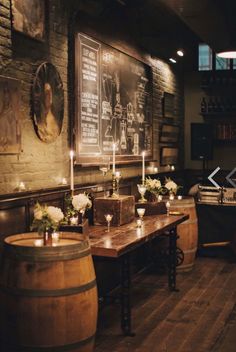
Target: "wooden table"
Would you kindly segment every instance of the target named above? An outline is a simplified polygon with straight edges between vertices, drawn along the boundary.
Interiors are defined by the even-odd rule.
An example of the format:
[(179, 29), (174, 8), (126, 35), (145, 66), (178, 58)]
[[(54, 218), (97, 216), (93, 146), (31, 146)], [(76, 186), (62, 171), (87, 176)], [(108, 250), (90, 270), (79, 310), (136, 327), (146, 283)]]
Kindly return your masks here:
[(121, 269), (121, 294), (120, 298), (121, 304), (121, 328), (125, 335), (132, 336), (133, 334), (131, 328), (131, 316), (130, 293), (131, 286), (130, 267), (130, 253), (134, 250), (148, 241), (150, 241), (159, 236), (168, 236), (169, 240), (169, 252), (168, 275), (169, 290), (176, 291), (176, 247), (177, 233), (176, 226), (188, 219), (189, 215), (168, 215), (161, 215), (145, 216), (143, 220), (143, 224), (142, 228), (137, 228), (136, 223), (136, 218), (132, 223), (117, 227), (111, 227), (108, 233), (106, 226), (90, 226), (88, 232), (93, 256), (116, 258), (120, 259)]

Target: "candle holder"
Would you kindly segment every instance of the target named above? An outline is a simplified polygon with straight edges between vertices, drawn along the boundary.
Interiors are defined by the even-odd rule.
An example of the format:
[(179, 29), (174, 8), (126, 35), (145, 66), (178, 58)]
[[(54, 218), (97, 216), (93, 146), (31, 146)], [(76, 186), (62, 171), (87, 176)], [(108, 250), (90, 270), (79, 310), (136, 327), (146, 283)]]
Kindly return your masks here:
[(169, 200), (174, 200), (175, 198), (175, 197), (173, 193), (172, 192), (169, 196)]
[(137, 228), (141, 228), (142, 224), (142, 219), (137, 219), (136, 224), (137, 224)]
[(105, 181), (105, 177), (107, 174), (107, 173), (110, 169), (110, 157), (108, 156), (109, 157), (104, 156), (102, 159), (101, 163), (99, 167), (99, 169), (102, 173), (103, 177), (103, 184), (104, 198), (106, 198), (106, 192)]
[(183, 199), (182, 195), (178, 195), (177, 198), (178, 200), (182, 200)]
[(69, 219), (70, 221), (70, 225), (78, 225), (78, 216), (74, 216)]
[(107, 222), (107, 232), (110, 232), (110, 224), (112, 220), (113, 216), (112, 214), (106, 214), (104, 215)]
[(117, 183), (115, 173), (113, 173), (112, 176), (112, 193), (111, 198), (113, 198), (117, 199), (118, 197), (118, 195), (116, 191)]
[(137, 212), (140, 219), (138, 220), (141, 220), (141, 224), (142, 224), (144, 215), (145, 213), (145, 208), (137, 208)]
[(140, 198), (138, 202), (140, 203), (144, 203), (147, 202), (147, 198), (146, 200), (144, 196), (145, 194), (147, 189), (145, 185), (143, 184), (139, 184), (137, 185), (138, 189), (138, 190), (141, 196), (141, 200)]
[(161, 202), (163, 200), (163, 196), (162, 195), (158, 195), (158, 199), (157, 197), (158, 202)]

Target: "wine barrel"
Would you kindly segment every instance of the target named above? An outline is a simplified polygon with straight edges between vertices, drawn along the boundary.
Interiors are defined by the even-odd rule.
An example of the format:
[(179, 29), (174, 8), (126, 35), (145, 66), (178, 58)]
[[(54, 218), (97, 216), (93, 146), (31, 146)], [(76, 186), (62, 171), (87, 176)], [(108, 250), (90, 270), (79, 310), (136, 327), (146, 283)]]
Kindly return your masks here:
[(60, 234), (60, 242), (55, 246), (46, 246), (38, 247), (34, 246), (35, 240), (39, 238), (37, 233), (29, 233), (10, 236), (5, 239), (0, 266), (0, 331), (1, 351), (7, 352), (12, 351), (52, 351), (89, 352), (93, 351), (94, 340), (96, 330), (98, 305), (96, 279), (88, 240), (78, 233), (65, 232)]
[(179, 266), (177, 268), (178, 271), (191, 271), (194, 265), (197, 248), (198, 240), (198, 223), (195, 204), (194, 198), (190, 197), (184, 197), (180, 200), (177, 199), (170, 201), (170, 213), (172, 212), (188, 214), (189, 215), (189, 219), (177, 226), (177, 231), (179, 238), (177, 241), (177, 246), (182, 250), (184, 254), (184, 258), (183, 263)]

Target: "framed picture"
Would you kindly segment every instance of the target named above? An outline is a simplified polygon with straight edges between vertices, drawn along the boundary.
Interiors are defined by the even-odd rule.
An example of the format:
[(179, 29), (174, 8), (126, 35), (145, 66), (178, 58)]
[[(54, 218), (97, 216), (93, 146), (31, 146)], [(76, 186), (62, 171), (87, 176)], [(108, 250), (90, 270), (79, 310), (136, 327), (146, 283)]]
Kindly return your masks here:
[(175, 114), (174, 99), (175, 95), (170, 93), (164, 92), (163, 103), (163, 116), (166, 118), (173, 118)]
[(76, 163), (86, 165), (100, 165), (104, 156), (111, 157), (115, 147), (116, 163), (125, 164), (142, 160), (142, 154), (144, 150), (147, 160), (151, 160), (153, 139), (152, 138), (152, 71), (150, 66), (94, 38), (82, 33), (77, 33), (75, 45), (75, 123), (76, 131), (75, 135), (76, 153)]
[(61, 132), (63, 120), (64, 112), (64, 97), (63, 84), (61, 80), (60, 76), (55, 66), (48, 62), (43, 62), (38, 68), (36, 72), (36, 76), (33, 85), (32, 93), (33, 107), (33, 118), (37, 135), (44, 142), (49, 143), (54, 142)]
[(178, 163), (178, 148), (172, 147), (162, 147), (161, 150), (160, 160), (160, 164), (163, 166), (170, 165), (174, 165)]
[(13, 29), (26, 35), (30, 37), (38, 40), (43, 41), (45, 36), (45, 0), (12, 0), (12, 21)]
[(163, 124), (161, 130), (160, 138), (160, 142), (173, 143), (177, 143), (179, 138), (179, 126), (176, 126), (168, 124)]
[(0, 154), (16, 154), (20, 153), (21, 149), (21, 139), (20, 116), (20, 82), (18, 80), (0, 76)]

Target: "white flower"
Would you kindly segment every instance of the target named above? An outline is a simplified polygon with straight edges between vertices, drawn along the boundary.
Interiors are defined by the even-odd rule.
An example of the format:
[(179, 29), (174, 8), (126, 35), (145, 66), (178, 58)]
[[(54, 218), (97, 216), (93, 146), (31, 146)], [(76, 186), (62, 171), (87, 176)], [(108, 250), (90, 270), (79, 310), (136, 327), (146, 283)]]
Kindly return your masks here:
[(176, 183), (174, 181), (170, 180), (165, 184), (165, 186), (169, 191), (173, 191), (173, 192), (177, 191), (177, 187), (178, 187)]
[(73, 196), (72, 200), (72, 204), (74, 208), (78, 211), (85, 211), (86, 208), (90, 208), (92, 206), (92, 202), (91, 201), (86, 194), (79, 194), (74, 196)]
[(43, 212), (40, 207), (35, 207), (34, 212), (34, 218), (37, 220), (41, 220), (43, 216)]
[(145, 183), (148, 191), (153, 192), (158, 191), (161, 187), (161, 182), (157, 179), (146, 178)]
[(60, 208), (54, 207), (55, 206), (51, 206), (47, 207), (46, 211), (49, 217), (53, 221), (56, 223), (60, 222), (64, 217), (64, 215)]

